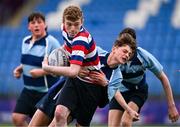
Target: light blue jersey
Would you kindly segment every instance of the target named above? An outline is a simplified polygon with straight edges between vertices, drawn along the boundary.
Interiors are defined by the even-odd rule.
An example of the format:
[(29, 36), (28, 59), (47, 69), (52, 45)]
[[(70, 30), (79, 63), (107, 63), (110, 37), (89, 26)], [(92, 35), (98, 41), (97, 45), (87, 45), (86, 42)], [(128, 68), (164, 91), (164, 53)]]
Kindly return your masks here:
[(23, 76), (24, 84), (25, 88), (32, 90), (35, 90), (41, 92), (47, 92), (49, 87), (55, 83), (58, 79), (57, 77), (53, 77), (49, 75), (36, 78), (32, 78), (32, 76), (29, 72), (33, 69), (37, 69), (42, 67), (42, 62), (44, 58), (45, 54), (50, 54), (50, 52), (56, 48), (60, 47), (60, 45), (58, 41), (52, 36), (47, 34), (46, 36), (38, 40), (32, 44), (33, 43), (30, 43), (32, 37), (30, 36), (28, 36), (23, 39), (22, 48), (21, 63), (23, 66)]
[[(120, 68), (121, 67), (114, 67), (116, 68), (110, 68), (105, 70), (107, 71), (103, 71), (106, 75), (107, 80), (109, 81), (108, 88), (108, 97), (110, 97), (109, 99), (111, 100), (115, 93), (118, 89), (123, 79), (122, 74)], [(102, 47), (97, 46), (98, 56), (99, 54), (101, 64), (101, 68), (102, 70), (105, 65), (108, 66), (107, 63), (107, 61), (109, 55), (107, 54), (109, 54), (109, 53), (101, 48)], [(106, 56), (106, 60), (105, 58), (103, 61), (103, 58), (102, 60), (103, 56)], [(108, 55), (107, 57), (106, 55)], [(104, 61), (106, 62), (103, 62)]]
[[(163, 67), (162, 66), (154, 56), (147, 51), (143, 49), (140, 47), (138, 47), (136, 52), (132, 60), (123, 65), (119, 65), (119, 69), (120, 69), (122, 73), (118, 72), (118, 71), (112, 75), (110, 82), (109, 81), (108, 96), (108, 97), (110, 101), (114, 96), (116, 91), (118, 90), (122, 92), (124, 92), (133, 89), (138, 89), (142, 85), (147, 84), (146, 81), (146, 77), (145, 72), (147, 68), (149, 70), (157, 76), (163, 71)], [(123, 76), (123, 81), (122, 78), (122, 74)]]

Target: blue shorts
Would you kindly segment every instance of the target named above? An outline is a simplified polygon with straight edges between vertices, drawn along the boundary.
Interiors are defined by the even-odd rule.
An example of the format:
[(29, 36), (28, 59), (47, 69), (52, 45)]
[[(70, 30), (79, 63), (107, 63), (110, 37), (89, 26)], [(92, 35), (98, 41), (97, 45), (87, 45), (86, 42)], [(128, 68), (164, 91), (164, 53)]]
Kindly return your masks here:
[(49, 90), (49, 91), (36, 105), (37, 109), (41, 110), (44, 113), (51, 119), (53, 119), (54, 115), (54, 113), (56, 105), (55, 106), (57, 98), (57, 97), (61, 89), (65, 82), (66, 78), (62, 77), (64, 78), (59, 79), (59, 81), (54, 84)]

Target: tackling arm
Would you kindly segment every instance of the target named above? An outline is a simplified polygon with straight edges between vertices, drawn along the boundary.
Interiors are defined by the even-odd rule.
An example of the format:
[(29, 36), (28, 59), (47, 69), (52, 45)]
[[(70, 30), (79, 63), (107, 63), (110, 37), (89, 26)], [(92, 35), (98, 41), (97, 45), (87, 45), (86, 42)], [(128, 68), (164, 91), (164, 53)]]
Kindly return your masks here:
[(104, 86), (104, 87), (108, 85), (108, 79), (107, 81), (106, 76), (102, 71), (96, 72), (98, 71), (90, 71), (89, 76), (90, 77), (92, 82), (95, 84), (99, 85)]

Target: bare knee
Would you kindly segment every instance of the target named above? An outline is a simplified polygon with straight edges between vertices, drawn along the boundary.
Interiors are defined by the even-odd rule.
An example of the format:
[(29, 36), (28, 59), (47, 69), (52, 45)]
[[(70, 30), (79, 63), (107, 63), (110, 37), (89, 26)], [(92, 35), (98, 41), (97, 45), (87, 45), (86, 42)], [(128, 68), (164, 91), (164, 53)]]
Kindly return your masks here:
[(124, 127), (131, 127), (132, 122), (126, 119), (127, 120), (121, 120), (121, 126)]
[(12, 116), (12, 120), (15, 126), (26, 126), (27, 124), (27, 116), (22, 114), (17, 113), (13, 113)]
[(121, 126), (124, 127), (131, 127), (132, 125), (132, 120), (130, 116), (125, 112), (122, 117), (121, 122)]
[(122, 118), (121, 121), (121, 126), (124, 127), (131, 127), (132, 125), (132, 119), (129, 115), (125, 113)]
[(21, 121), (21, 119), (19, 119), (18, 115), (15, 113), (13, 113), (12, 116), (12, 120), (15, 125), (20, 125)]
[(59, 105), (56, 107), (55, 114), (56, 123), (63, 124), (67, 124), (68, 110), (66, 107)]

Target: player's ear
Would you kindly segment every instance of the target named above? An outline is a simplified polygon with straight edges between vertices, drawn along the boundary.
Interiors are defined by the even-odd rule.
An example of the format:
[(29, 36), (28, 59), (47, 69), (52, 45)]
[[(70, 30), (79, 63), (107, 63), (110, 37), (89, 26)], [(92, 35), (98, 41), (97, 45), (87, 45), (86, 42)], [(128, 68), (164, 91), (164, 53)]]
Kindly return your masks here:
[(113, 46), (112, 49), (112, 53), (114, 54), (118, 47), (117, 46)]
[(45, 31), (47, 31), (48, 27), (49, 26), (45, 25)]
[(116, 47), (114, 45), (112, 48), (112, 52), (115, 51)]
[(82, 25), (84, 22), (84, 18), (82, 18), (81, 21)]
[(31, 31), (30, 26), (28, 23), (28, 30)]

